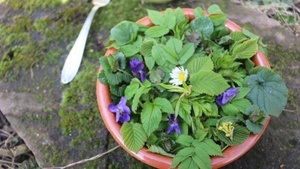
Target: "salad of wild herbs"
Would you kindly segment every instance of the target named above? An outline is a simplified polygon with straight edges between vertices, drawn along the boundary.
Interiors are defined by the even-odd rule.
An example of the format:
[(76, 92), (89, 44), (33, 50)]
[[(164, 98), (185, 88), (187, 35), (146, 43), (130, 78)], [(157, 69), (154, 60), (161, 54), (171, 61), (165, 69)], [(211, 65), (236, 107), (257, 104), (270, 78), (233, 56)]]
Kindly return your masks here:
[(258, 134), (262, 129), (264, 121), (268, 115), (279, 116), (287, 101), (287, 89), (281, 77), (272, 70), (265, 67), (256, 67), (251, 59), (259, 50), (266, 52), (265, 47), (260, 37), (246, 30), (231, 32), (225, 26), (227, 17), (217, 5), (211, 5), (205, 13), (200, 7), (194, 9), (195, 19), (191, 20), (184, 14), (181, 8), (173, 9), (167, 9), (162, 13), (148, 9), (148, 15), (154, 26), (144, 26), (133, 22), (123, 21), (111, 29), (111, 33), (109, 47), (116, 48), (116, 53), (100, 58), (102, 70), (98, 77), (101, 82), (109, 87), (113, 102), (107, 108), (116, 116), (116, 121), (122, 124), (121, 131), (124, 142), (127, 147), (137, 153), (143, 146), (147, 147), (149, 151), (167, 156), (174, 157), (171, 167), (188, 168), (211, 168), (210, 156), (222, 156), (222, 152), (226, 147), (240, 144), (248, 138), (250, 133)]

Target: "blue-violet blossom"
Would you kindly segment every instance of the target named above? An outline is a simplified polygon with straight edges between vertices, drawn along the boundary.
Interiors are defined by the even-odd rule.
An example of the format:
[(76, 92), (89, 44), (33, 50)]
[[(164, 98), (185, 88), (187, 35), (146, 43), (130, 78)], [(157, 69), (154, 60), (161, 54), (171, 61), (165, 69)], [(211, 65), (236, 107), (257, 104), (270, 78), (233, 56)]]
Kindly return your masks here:
[(144, 66), (144, 63), (138, 59), (136, 58), (135, 58), (131, 60), (130, 63), (130, 67), (133, 74), (133, 75), (141, 80), (141, 82), (144, 82), (146, 79), (146, 74), (143, 70)]
[(130, 114), (131, 112), (129, 108), (126, 104), (127, 101), (125, 97), (121, 97), (121, 98), (120, 102), (116, 105), (113, 103), (111, 103), (108, 107), (109, 111), (110, 111), (116, 114), (116, 122), (119, 122), (124, 123), (129, 121), (130, 119)]
[(170, 134), (174, 132), (175, 130), (179, 135), (181, 132), (180, 128), (179, 126), (177, 117), (173, 114), (172, 114), (168, 117), (169, 119), (169, 124), (170, 126), (168, 132), (167, 130), (167, 134)]
[(236, 98), (236, 96), (238, 92), (238, 88), (231, 88), (227, 90), (216, 98), (216, 103), (220, 106), (222, 106), (226, 104), (231, 101), (235, 96)]

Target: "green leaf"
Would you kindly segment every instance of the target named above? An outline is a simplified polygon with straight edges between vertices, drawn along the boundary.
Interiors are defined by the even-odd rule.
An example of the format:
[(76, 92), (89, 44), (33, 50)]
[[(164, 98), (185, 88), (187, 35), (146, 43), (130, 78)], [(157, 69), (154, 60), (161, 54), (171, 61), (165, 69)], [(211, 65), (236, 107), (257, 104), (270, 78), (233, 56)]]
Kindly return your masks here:
[(173, 49), (169, 47), (161, 44), (155, 44), (152, 49), (152, 55), (154, 59), (158, 65), (164, 65), (166, 62), (166, 60), (173, 64), (177, 64), (178, 60), (178, 56), (174, 50), (171, 50)]
[(245, 97), (250, 91), (250, 89), (248, 88), (242, 87), (238, 87), (238, 92), (237, 96), (233, 99), (241, 99)]
[[(179, 112), (178, 113), (181, 118), (190, 126), (192, 126), (193, 120), (192, 121), (191, 110), (191, 106), (188, 101), (189, 100), (182, 98), (184, 99), (179, 100), (181, 99), (177, 100), (180, 101), (179, 110)], [(176, 109), (175, 112), (176, 114)]]
[(165, 45), (161, 45), (161, 48), (164, 56), (166, 60), (167, 60), (171, 63), (175, 65), (179, 64), (178, 63), (178, 58), (179, 58), (176, 52), (171, 48)]
[(231, 32), (230, 35), (233, 40), (237, 42), (242, 42), (248, 39), (242, 32), (238, 31), (233, 31), (235, 32)]
[(163, 50), (162, 50), (160, 45), (156, 43), (157, 44), (154, 44), (152, 49), (151, 52), (153, 57), (155, 61), (158, 65), (164, 65), (166, 62), (165, 57), (164, 59), (164, 54)]
[(148, 136), (150, 136), (150, 134), (158, 128), (160, 122), (162, 117), (162, 113), (160, 109), (160, 108), (153, 104), (147, 101), (143, 104), (143, 108), (141, 114), (141, 121), (144, 129)]
[(157, 106), (164, 112), (171, 114), (174, 113), (174, 109), (170, 101), (164, 98), (157, 97), (154, 101), (153, 103)]
[(145, 31), (145, 35), (149, 37), (155, 38), (163, 36), (169, 33), (169, 28), (168, 28), (164, 26), (154, 26), (152, 27), (151, 27)]
[(214, 65), (210, 57), (196, 57), (198, 58), (194, 58), (189, 61), (186, 68), (187, 68), (189, 74), (193, 74), (199, 72), (197, 71), (203, 70), (212, 71), (214, 67)]
[(214, 118), (210, 118), (208, 119), (204, 122), (205, 127), (206, 126), (216, 126), (216, 125), (218, 121), (219, 120)]
[(209, 17), (212, 21), (215, 27), (216, 26), (224, 25), (227, 20), (227, 15), (225, 14), (217, 14), (215, 15), (210, 15)]
[(232, 37), (231, 39), (230, 35), (226, 35), (226, 36), (221, 37), (219, 42), (218, 43), (219, 45), (230, 44), (232, 41)]
[(227, 115), (232, 116), (234, 116), (240, 113), (241, 111), (234, 105), (230, 103), (228, 103), (222, 106), (222, 108), (223, 112)]
[(263, 70), (267, 69), (269, 69), (263, 66), (257, 66), (253, 68), (249, 73), (251, 75), (252, 74), (256, 74)]
[(99, 59), (100, 65), (103, 69), (104, 71), (108, 71), (112, 72), (112, 69), (109, 63), (108, 58), (109, 56), (106, 57), (104, 56)]
[(174, 92), (183, 93), (184, 92), (184, 88), (179, 86), (169, 85), (165, 85), (167, 84), (160, 83), (159, 85), (164, 88), (167, 89), (169, 90), (167, 91)]
[(166, 60), (167, 60), (174, 64), (177, 64), (177, 59), (178, 57), (175, 51), (174, 52), (171, 48), (161, 44), (155, 44), (152, 49), (152, 55), (154, 59), (158, 65), (162, 65), (166, 64)]
[(246, 128), (238, 125), (234, 125), (233, 136), (233, 140), (229, 139), (231, 138), (226, 137), (225, 133), (222, 131), (218, 131), (217, 135), (221, 141), (222, 141), (226, 144), (230, 146), (238, 145), (244, 142), (249, 136), (249, 130), (248, 132), (247, 128)]
[(105, 85), (109, 85), (107, 79), (105, 75), (105, 71), (103, 70), (99, 73), (98, 77), (99, 81), (103, 84)]
[(166, 46), (167, 46), (171, 48), (178, 54), (181, 50), (183, 45), (182, 41), (173, 37), (172, 37), (167, 41)]
[(121, 130), (122, 137), (126, 146), (127, 147), (131, 150), (136, 153), (143, 147), (147, 139), (147, 136), (141, 124), (139, 123), (132, 123), (134, 124), (128, 123), (124, 123), (122, 126), (120, 132)]
[(214, 4), (210, 6), (209, 6), (207, 10), (207, 11), (210, 15), (215, 14), (223, 14), (223, 12), (219, 6), (219, 5)]
[(180, 125), (179, 126), (181, 130), (181, 134), (183, 134), (188, 135), (189, 133), (188, 129), (189, 131), (189, 127), (187, 123), (183, 122), (178, 124)]
[(152, 83), (157, 84), (161, 83), (163, 77), (161, 75), (158, 70), (151, 70), (149, 73), (149, 78)]
[(278, 117), (284, 108), (286, 104), (288, 95), (288, 92), (285, 84), (282, 78), (277, 74), (273, 71), (266, 68), (260, 71), (256, 74), (253, 74), (245, 78), (245, 87), (247, 87), (251, 90), (246, 97), (247, 98), (254, 104), (258, 105), (260, 109), (264, 111), (266, 114), (273, 115)]
[(117, 85), (122, 82), (122, 76), (123, 74), (119, 72), (115, 73), (113, 73), (105, 71), (105, 75), (107, 79), (107, 82), (111, 85)]
[(248, 106), (249, 107), (251, 104), (251, 102), (247, 99), (234, 99), (231, 101), (231, 105), (232, 104), (238, 108), (240, 110), (238, 111), (244, 112)]
[(161, 25), (161, 26), (165, 25), (166, 20), (163, 14), (160, 12), (152, 10), (147, 10), (148, 15), (152, 23), (156, 25)]
[(249, 116), (249, 120), (254, 123), (256, 124), (261, 123), (263, 122), (266, 117), (266, 113), (265, 115), (264, 111), (260, 110), (258, 106), (257, 105), (253, 105), (251, 106), (250, 106), (245, 110), (244, 114)]
[(258, 124), (254, 123), (249, 120), (246, 120), (246, 126), (249, 130), (255, 134), (257, 134), (263, 129), (263, 125), (262, 124)]
[(192, 136), (188, 135), (181, 134), (177, 139), (176, 142), (182, 145), (189, 147), (192, 143), (194, 140), (194, 138)]
[(139, 27), (136, 23), (127, 21), (122, 21), (122, 22), (118, 24), (114, 27), (112, 28), (110, 32), (111, 36), (112, 39), (115, 40), (118, 45), (124, 45), (134, 41), (137, 35), (137, 34)]
[(190, 43), (188, 43), (184, 45), (182, 49), (179, 53), (178, 56), (179, 54), (179, 59), (178, 63), (182, 65), (189, 59), (192, 57), (195, 51), (194, 44)]
[(211, 101), (194, 101), (191, 103), (193, 107), (193, 109), (194, 117), (199, 118), (201, 117), (203, 113), (207, 116), (218, 116), (218, 109), (217, 105), (216, 105), (214, 100), (209, 100)]
[(245, 41), (242, 43), (235, 46), (234, 47), (232, 50), (232, 53), (234, 57), (242, 59), (246, 59), (250, 58), (256, 54), (258, 50), (258, 48), (257, 39), (251, 39), (246, 41)]
[(141, 54), (146, 57), (151, 57), (152, 53), (151, 55), (151, 52), (154, 42), (152, 41), (145, 41), (147, 42), (143, 42), (139, 51), (140, 51)]
[(179, 169), (195, 169), (196, 166), (197, 168), (197, 164), (193, 161), (191, 157), (188, 157), (188, 158), (181, 162), (178, 168)]
[(200, 129), (198, 129), (197, 131), (196, 129), (195, 136), (198, 141), (201, 141), (207, 136), (208, 132)]
[(194, 148), (190, 147), (186, 147), (188, 148), (185, 148), (181, 150), (177, 153), (173, 159), (171, 166), (171, 168), (174, 168), (183, 161), (188, 158), (192, 155), (193, 155), (195, 151), (194, 152)]
[(193, 161), (197, 164), (198, 168), (205, 169), (210, 169), (212, 168), (210, 156), (204, 151), (200, 148), (195, 148), (195, 153), (192, 157)]
[(252, 39), (259, 39), (260, 37), (259, 36), (254, 34), (248, 30), (244, 28), (242, 29), (242, 33)]
[(168, 27), (166, 28), (173, 29), (174, 29), (176, 22), (176, 17), (174, 13), (173, 9), (169, 8), (167, 10), (166, 8), (164, 15), (165, 15), (165, 19), (166, 23), (164, 24)]
[(145, 62), (146, 65), (149, 70), (152, 70), (155, 64), (155, 61), (153, 57), (149, 57), (145, 56), (144, 58)]
[(126, 67), (126, 59), (124, 53), (120, 52), (116, 52), (118, 53), (113, 54), (113, 56), (116, 62), (114, 66), (113, 67), (114, 70), (116, 71), (120, 68), (124, 70)]
[(174, 34), (174, 37), (178, 39), (182, 39), (184, 36), (187, 29), (189, 29), (189, 17), (184, 14), (182, 9), (178, 7), (178, 8), (175, 9), (174, 14), (176, 18), (176, 22), (175, 26), (173, 30)]
[(114, 95), (120, 97), (124, 95), (125, 88), (128, 86), (126, 85), (119, 86), (111, 85), (109, 86), (109, 90), (113, 96)]
[(202, 116), (203, 112), (201, 104), (195, 101), (193, 103), (192, 101), (192, 106), (194, 115), (195, 117), (199, 117)]
[(174, 155), (166, 152), (164, 149), (159, 146), (155, 145), (151, 145), (147, 150), (147, 151), (159, 154), (170, 157), (174, 157)]
[(208, 155), (215, 156), (220, 156), (224, 155), (222, 153), (222, 149), (221, 151), (220, 145), (216, 144), (212, 139), (203, 139), (205, 140), (201, 141), (196, 140), (192, 143), (195, 148), (200, 148), (204, 150)]
[(199, 17), (195, 19), (190, 23), (191, 27), (193, 30), (201, 35), (203, 35), (208, 39), (210, 39), (210, 37), (214, 30), (214, 25), (210, 18), (204, 15), (204, 16)]
[(130, 99), (135, 95), (136, 91), (139, 87), (139, 80), (135, 78), (134, 77), (131, 81), (130, 85), (127, 86), (125, 90), (125, 95), (126, 99), (130, 100), (128, 99)]
[(149, 92), (150, 88), (151, 87), (142, 86), (136, 90), (135, 93), (134, 97), (132, 101), (131, 111), (132, 110), (133, 112), (137, 112), (136, 111), (138, 107), (139, 102), (142, 95)]
[(228, 88), (230, 87), (227, 83), (225, 79), (219, 74), (216, 73), (212, 71), (200, 71), (196, 73), (191, 75), (190, 80), (192, 86), (192, 90), (199, 93), (203, 93), (211, 95), (218, 95), (222, 93)]
[(148, 42), (144, 42), (141, 46), (139, 52), (140, 50), (140, 52), (144, 57), (145, 63), (146, 65), (149, 70), (152, 70), (153, 66), (154, 68), (155, 61), (153, 57), (152, 58), (152, 53), (151, 53), (154, 42), (152, 41), (146, 41)]
[(244, 113), (244, 114), (249, 116), (253, 113), (257, 113), (261, 111), (260, 110), (258, 106), (256, 105), (251, 105), (253, 106), (249, 106)]
[(182, 9), (183, 8), (178, 7), (174, 10), (174, 14), (176, 18), (176, 23), (181, 23), (181, 22), (186, 20), (188, 17), (186, 16), (185, 15)]
[(243, 98), (235, 98), (228, 103), (223, 106), (222, 105), (222, 110), (223, 110), (225, 114), (232, 116), (236, 115), (241, 112), (245, 112), (246, 108), (249, 108), (247, 107), (251, 106), (251, 102), (247, 99)]
[(197, 6), (194, 10), (194, 14), (195, 18), (201, 17), (205, 15), (202, 8), (198, 7)]
[[(119, 51), (120, 51), (119, 54), (120, 52), (125, 53), (122, 55), (126, 55), (126, 57), (132, 56), (138, 53), (142, 42), (142, 38), (139, 36), (136, 41), (132, 44), (125, 45), (120, 48)], [(123, 69), (125, 69), (124, 67)]]

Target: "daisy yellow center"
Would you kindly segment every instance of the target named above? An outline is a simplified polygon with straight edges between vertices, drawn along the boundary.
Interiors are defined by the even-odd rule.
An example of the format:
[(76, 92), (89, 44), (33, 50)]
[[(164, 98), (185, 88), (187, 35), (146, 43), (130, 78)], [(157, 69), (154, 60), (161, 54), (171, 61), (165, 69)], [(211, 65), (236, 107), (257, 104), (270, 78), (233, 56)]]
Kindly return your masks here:
[(185, 79), (185, 73), (184, 72), (180, 72), (178, 76), (179, 81), (183, 82)]

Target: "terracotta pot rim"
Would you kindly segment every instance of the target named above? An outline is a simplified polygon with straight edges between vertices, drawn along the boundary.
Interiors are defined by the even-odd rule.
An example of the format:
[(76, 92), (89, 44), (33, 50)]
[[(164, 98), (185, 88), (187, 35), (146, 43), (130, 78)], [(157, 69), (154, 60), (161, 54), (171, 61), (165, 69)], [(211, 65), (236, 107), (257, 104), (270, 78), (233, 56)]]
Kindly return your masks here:
[[(121, 125), (115, 121), (115, 115), (108, 111), (108, 106), (111, 102), (110, 94), (108, 87), (102, 84), (97, 79), (96, 88), (96, 92), (98, 107), (101, 115), (106, 127), (115, 140), (117, 141), (120, 146), (130, 154), (137, 159), (153, 167), (160, 168), (170, 168), (170, 164), (172, 163), (172, 158), (157, 154), (149, 152), (147, 150), (144, 146), (137, 154), (128, 149), (123, 142), (122, 137), (120, 131)], [(212, 163), (212, 168), (219, 168), (224, 166), (236, 160), (246, 153), (250, 149), (252, 148), (262, 135), (266, 128), (270, 120), (270, 117), (268, 117), (264, 124), (263, 130), (257, 135), (251, 134), (247, 140), (241, 144), (237, 146), (232, 146), (223, 151), (223, 157), (211, 157)], [(253, 58), (254, 63), (255, 62), (256, 66), (265, 66), (271, 68), (266, 56), (259, 50)], [(242, 28), (230, 20), (227, 20), (225, 26), (232, 31), (241, 31)], [(137, 21), (137, 23), (142, 24), (147, 26), (151, 26), (152, 24), (148, 16), (147, 16)], [(184, 12), (190, 19), (190, 20), (194, 18), (193, 11), (195, 11), (191, 8), (182, 8)], [(108, 49), (105, 55), (108, 55), (117, 51), (113, 49)], [(98, 69), (101, 71), (101, 68)]]

